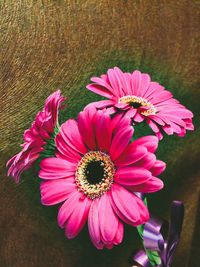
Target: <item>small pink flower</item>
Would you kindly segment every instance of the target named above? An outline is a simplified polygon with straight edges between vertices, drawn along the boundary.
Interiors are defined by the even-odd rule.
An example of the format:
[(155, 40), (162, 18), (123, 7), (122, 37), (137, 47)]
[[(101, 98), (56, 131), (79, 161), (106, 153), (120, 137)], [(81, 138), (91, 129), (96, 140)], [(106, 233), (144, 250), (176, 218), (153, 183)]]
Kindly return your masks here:
[(124, 112), (127, 116), (131, 118), (134, 123), (138, 123), (145, 120), (155, 133), (160, 140), (163, 136), (163, 131), (169, 135), (176, 134), (179, 136), (184, 136), (187, 130), (193, 130), (194, 128), (192, 122), (193, 114), (176, 100), (171, 93), (158, 83), (151, 80), (149, 75), (136, 70), (132, 73), (123, 73), (117, 66), (113, 69), (109, 69), (106, 74), (99, 77), (101, 78), (95, 77), (90, 80), (94, 83), (88, 85), (87, 89), (105, 97), (110, 99), (93, 103), (98, 109), (102, 109), (106, 108), (110, 114), (115, 113), (119, 111)]
[(64, 202), (59, 210), (58, 217), (58, 223), (60, 227), (65, 229), (65, 233), (68, 238), (75, 238), (88, 220), (89, 234), (94, 245), (99, 249), (105, 247), (109, 249), (122, 242), (123, 236), (123, 222), (135, 226), (145, 223), (149, 218), (149, 213), (147, 208), (139, 197), (134, 192), (150, 193), (160, 190), (163, 186), (162, 181), (155, 177), (165, 170), (165, 163), (157, 159), (154, 153), (158, 145), (158, 139), (154, 136), (146, 136), (138, 139), (130, 143), (133, 133), (133, 128), (130, 124), (130, 119), (117, 114), (113, 119), (107, 114), (100, 110), (90, 108), (80, 113), (77, 121), (71, 119), (62, 124), (61, 129), (55, 139), (57, 149), (56, 153), (56, 157), (47, 158), (42, 160), (40, 165), (41, 169), (38, 176), (43, 179), (41, 186), (41, 200), (43, 205), (53, 205)]
[(19, 182), (21, 173), (25, 170), (29, 169), (36, 159), (38, 159), (40, 154), (44, 149), (43, 147), (46, 143), (46, 140), (49, 139), (51, 135), (54, 131), (58, 118), (58, 111), (59, 107), (65, 98), (61, 96), (60, 89), (49, 96), (46, 101), (43, 110), (39, 112), (36, 116), (35, 120), (32, 124), (31, 128), (24, 132), (24, 143), (20, 146), (22, 146), (22, 151), (17, 154), (10, 159), (7, 163), (7, 165), (9, 168), (8, 172), (8, 176), (12, 176), (16, 182)]

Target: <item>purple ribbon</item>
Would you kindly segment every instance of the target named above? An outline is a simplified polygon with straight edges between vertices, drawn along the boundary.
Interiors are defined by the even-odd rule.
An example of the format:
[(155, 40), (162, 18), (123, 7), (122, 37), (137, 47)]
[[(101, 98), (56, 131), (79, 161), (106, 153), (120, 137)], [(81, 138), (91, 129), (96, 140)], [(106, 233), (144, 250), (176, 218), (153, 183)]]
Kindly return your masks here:
[[(157, 267), (170, 267), (172, 263), (175, 250), (180, 238), (182, 226), (184, 215), (184, 206), (182, 202), (178, 201), (173, 201), (171, 207), (171, 217), (169, 226), (166, 222), (157, 218), (151, 217), (149, 221), (144, 225), (143, 238), (143, 242), (145, 250), (157, 251), (161, 260), (161, 264), (157, 265)], [(142, 267), (150, 267), (152, 266), (145, 251), (141, 250), (136, 253), (133, 258), (134, 263)], [(166, 234), (163, 231), (168, 227), (168, 233), (165, 239)]]

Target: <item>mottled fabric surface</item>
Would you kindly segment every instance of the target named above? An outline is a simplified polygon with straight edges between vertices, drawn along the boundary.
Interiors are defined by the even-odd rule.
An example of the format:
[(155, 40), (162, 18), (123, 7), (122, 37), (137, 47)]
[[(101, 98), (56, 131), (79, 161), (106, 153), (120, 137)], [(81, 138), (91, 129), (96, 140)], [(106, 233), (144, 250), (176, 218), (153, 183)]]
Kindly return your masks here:
[[(99, 251), (93, 247), (88, 236), (86, 227), (75, 240), (67, 240), (62, 230), (58, 228), (56, 220), (57, 207), (45, 207), (40, 204), (39, 183), (36, 170), (32, 170), (23, 175), (22, 182), (18, 186), (6, 174), (5, 162), (15, 153), (19, 151), (23, 132), (29, 127), (37, 112), (42, 108), (44, 101), (49, 94), (59, 87), (68, 99), (68, 107), (61, 114), (61, 122), (70, 117), (76, 117), (78, 112), (88, 103), (102, 98), (84, 89), (91, 76), (103, 73), (109, 68), (118, 66), (124, 71), (132, 71), (136, 69), (150, 74), (153, 80), (158, 81), (174, 94), (176, 98), (194, 112), (195, 132), (187, 134), (187, 138), (165, 137), (161, 143), (157, 154), (159, 158), (167, 162), (167, 171), (161, 176), (166, 185), (163, 190), (149, 197), (149, 206), (153, 213), (168, 218), (172, 199), (182, 200), (185, 204), (186, 211), (181, 240), (175, 256), (173, 267), (198, 267), (200, 260), (200, 229), (199, 225), (200, 203), (199, 197), (200, 179), (199, 159), (200, 155), (200, 138), (199, 117), (200, 111), (199, 71), (199, 1), (163, 1), (145, 0), (141, 1), (125, 0), (82, 0), (78, 1), (50, 0), (0, 0), (1, 52), (0, 139), (0, 166), (1, 170), (0, 189), (0, 266), (7, 267), (124, 267), (132, 266), (128, 260), (135, 249), (142, 245), (134, 228), (126, 227), (124, 240), (122, 244), (112, 250)], [(141, 124), (136, 130), (148, 135), (149, 129)]]

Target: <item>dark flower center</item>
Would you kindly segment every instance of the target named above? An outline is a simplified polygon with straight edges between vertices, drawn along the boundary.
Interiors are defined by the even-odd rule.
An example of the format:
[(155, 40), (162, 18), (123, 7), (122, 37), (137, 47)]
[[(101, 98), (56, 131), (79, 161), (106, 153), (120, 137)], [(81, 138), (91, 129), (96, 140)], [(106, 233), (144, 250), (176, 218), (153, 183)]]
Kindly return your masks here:
[(134, 102), (130, 102), (129, 105), (130, 106), (136, 109), (142, 106), (142, 104), (140, 103)]
[(78, 163), (75, 175), (75, 181), (79, 191), (83, 192), (88, 198), (93, 199), (100, 197), (102, 195), (110, 189), (112, 185), (115, 171), (115, 168), (113, 163), (109, 155), (100, 151), (90, 151), (84, 155)]
[(119, 103), (123, 103), (127, 104), (132, 107), (136, 109), (140, 108), (141, 107), (145, 107), (146, 110), (140, 111), (141, 114), (145, 116), (153, 115), (157, 112), (155, 107), (154, 106), (154, 105), (144, 98), (133, 95), (126, 95), (128, 96), (124, 96), (119, 99)]
[(86, 167), (85, 170), (85, 176), (87, 180), (90, 184), (96, 184), (101, 182), (104, 177), (104, 165), (103, 161), (99, 160), (95, 161), (90, 161)]

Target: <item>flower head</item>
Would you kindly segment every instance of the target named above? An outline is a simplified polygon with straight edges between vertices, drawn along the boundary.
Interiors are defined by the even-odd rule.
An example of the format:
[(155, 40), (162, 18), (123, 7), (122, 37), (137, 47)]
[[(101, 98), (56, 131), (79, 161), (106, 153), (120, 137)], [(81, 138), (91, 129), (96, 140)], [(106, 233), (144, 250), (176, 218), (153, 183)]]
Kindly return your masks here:
[(169, 135), (176, 134), (179, 136), (184, 136), (187, 130), (193, 130), (194, 128), (192, 121), (193, 114), (176, 100), (171, 93), (158, 83), (151, 80), (149, 75), (136, 70), (132, 73), (123, 73), (117, 66), (113, 69), (109, 69), (106, 74), (99, 77), (101, 78), (95, 77), (90, 80), (94, 83), (88, 85), (87, 89), (105, 97), (109, 99), (93, 103), (93, 105), (98, 109), (102, 109), (106, 108), (109, 113), (123, 112), (127, 116), (131, 118), (134, 124), (145, 120), (155, 133), (159, 139), (163, 138), (163, 131)]
[(58, 222), (59, 226), (65, 229), (66, 236), (73, 239), (81, 230), (88, 220), (89, 233), (93, 244), (99, 249), (105, 248), (110, 248), (122, 242), (123, 237), (123, 222), (135, 226), (145, 223), (149, 218), (148, 210), (142, 200), (133, 192), (139, 192), (148, 193), (160, 190), (163, 186), (162, 181), (155, 177), (165, 170), (165, 163), (157, 159), (154, 153), (157, 148), (158, 140), (156, 136), (148, 136), (140, 138), (130, 143), (133, 133), (133, 128), (130, 124), (130, 119), (117, 115), (113, 118), (101, 110), (98, 111), (92, 108), (88, 108), (79, 114), (77, 121), (71, 119), (62, 124), (60, 131), (55, 139), (57, 149), (55, 157), (48, 158), (41, 160), (39, 176), (43, 180), (41, 183), (41, 200), (44, 205), (53, 205), (64, 202), (60, 208), (58, 214)]
[(51, 135), (54, 131), (58, 118), (58, 110), (61, 104), (65, 99), (62, 95), (61, 97), (60, 89), (49, 96), (46, 101), (43, 110), (39, 112), (36, 116), (35, 120), (30, 128), (24, 132), (24, 137), (23, 135), (24, 142), (22, 145), (22, 149), (19, 153), (14, 156), (7, 162), (7, 166), (9, 167), (8, 174), (14, 178), (16, 182), (19, 182), (21, 173), (25, 170), (29, 169), (30, 167), (35, 161), (39, 157), (40, 153), (44, 150), (44, 145), (46, 144), (46, 140), (50, 139)]

